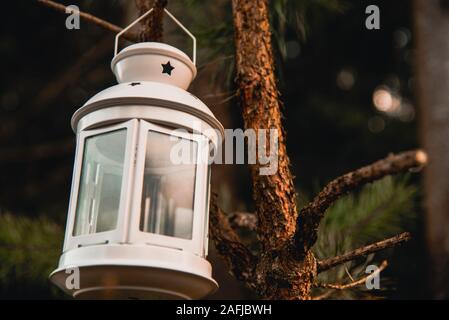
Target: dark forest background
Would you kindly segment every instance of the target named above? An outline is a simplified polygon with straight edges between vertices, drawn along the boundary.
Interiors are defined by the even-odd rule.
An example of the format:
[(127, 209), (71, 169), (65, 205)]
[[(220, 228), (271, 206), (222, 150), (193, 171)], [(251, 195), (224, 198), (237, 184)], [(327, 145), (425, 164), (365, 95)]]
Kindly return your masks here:
[[(279, 85), (283, 100), (288, 149), (301, 205), (332, 178), (381, 158), (388, 154), (418, 147), (416, 98), (414, 91), (412, 4), (410, 0), (380, 1), (299, 1), (272, 1), (272, 14)], [(18, 0), (4, 3), (0, 23), (0, 59), (2, 66), (0, 77), (0, 298), (62, 298), (45, 277), (56, 265), (62, 244), (68, 204), (76, 137), (70, 127), (71, 116), (90, 96), (115, 83), (109, 64), (113, 54), (113, 34), (81, 20), (81, 30), (66, 30), (65, 15), (41, 6), (35, 1)], [(199, 76), (190, 90), (209, 106), (226, 128), (243, 127), (239, 108), (234, 98), (233, 73), (233, 44), (230, 2), (225, 0), (203, 1), (169, 0), (169, 9), (199, 37)], [(427, 274), (427, 258), (424, 239), (421, 175), (413, 174), (400, 178), (380, 189), (380, 201), (395, 207), (391, 214), (407, 211), (395, 219), (385, 220), (377, 226), (381, 233), (392, 224), (413, 232), (414, 240), (390, 253), (390, 266), (385, 273), (389, 286), (381, 295), (388, 298), (413, 299), (429, 297)], [(248, 211), (252, 210), (249, 172), (245, 166), (220, 166), (213, 168), (213, 189), (218, 192), (224, 209)], [(133, 1), (72, 1), (63, 4), (76, 4), (82, 10), (124, 27), (137, 15)], [(221, 289), (213, 298), (233, 298), (248, 297), (246, 290), (229, 276), (224, 266), (212, 249), (210, 257)], [(370, 4), (378, 4), (381, 14), (381, 30), (365, 29), (365, 8)], [(166, 41), (188, 50), (177, 29), (167, 22)], [(345, 206), (364, 212), (366, 193), (360, 192), (360, 197)], [(391, 106), (375, 99), (379, 95), (393, 100)], [(393, 204), (395, 196), (404, 200)]]

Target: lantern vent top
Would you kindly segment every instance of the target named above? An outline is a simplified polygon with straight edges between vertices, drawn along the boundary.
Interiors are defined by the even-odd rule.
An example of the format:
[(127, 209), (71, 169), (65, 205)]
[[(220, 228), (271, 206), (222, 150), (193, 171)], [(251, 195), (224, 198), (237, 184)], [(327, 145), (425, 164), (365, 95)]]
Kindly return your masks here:
[(191, 38), (193, 46), (192, 58), (190, 59), (185, 53), (174, 47), (163, 43), (155, 42), (148, 42), (138, 43), (125, 48), (118, 53), (119, 38), (131, 28), (151, 13), (154, 9), (152, 8), (129, 25), (115, 36), (114, 57), (111, 63), (111, 67), (119, 83), (138, 81), (150, 81), (166, 83), (179, 87), (186, 90), (196, 75), (196, 39), (194, 35), (166, 9), (163, 10), (168, 16), (174, 22)]
[(139, 81), (151, 81), (169, 84), (179, 87), (186, 90), (195, 77), (197, 72), (195, 65), (191, 59), (182, 51), (172, 46), (166, 44), (155, 42), (145, 42), (132, 45), (124, 49), (114, 57), (111, 63), (111, 67), (119, 83)]

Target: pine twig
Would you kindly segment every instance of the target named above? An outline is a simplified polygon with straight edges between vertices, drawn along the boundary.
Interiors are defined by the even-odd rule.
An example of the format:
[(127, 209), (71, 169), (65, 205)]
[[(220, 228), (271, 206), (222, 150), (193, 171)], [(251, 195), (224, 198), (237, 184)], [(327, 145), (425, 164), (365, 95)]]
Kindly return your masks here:
[(411, 233), (405, 232), (391, 238), (380, 241), (357, 249), (349, 252), (340, 256), (324, 260), (317, 262), (317, 267), (318, 273), (325, 271), (345, 262), (351, 261), (361, 256), (363, 256), (383, 250), (400, 244), (410, 240), (411, 238)]
[(256, 259), (252, 253), (241, 243), (239, 237), (231, 227), (228, 218), (220, 208), (217, 203), (217, 195), (213, 193), (211, 197), (210, 220), (210, 232), (211, 238), (214, 242), (218, 252), (226, 261), (229, 268), (236, 278), (240, 280), (245, 281), (252, 277), (254, 269), (256, 265)]
[(343, 290), (355, 287), (364, 283), (365, 283), (368, 278), (373, 277), (381, 272), (388, 266), (388, 262), (386, 261), (387, 260), (383, 261), (379, 268), (370, 274), (361, 278), (361, 279), (345, 284), (321, 284), (319, 283), (314, 286), (327, 289), (338, 290)]
[(324, 300), (328, 298), (328, 297), (335, 291), (331, 289), (329, 290), (328, 290), (322, 294), (318, 296), (312, 297), (311, 300)]
[[(109, 22), (99, 18), (91, 14), (80, 11), (79, 12), (80, 17), (89, 22), (97, 25), (107, 30), (117, 33), (121, 32), (123, 29), (120, 27)], [(43, 5), (61, 12), (66, 13), (66, 6), (56, 2), (49, 0), (37, 0), (37, 2)], [(130, 41), (136, 42), (138, 39), (137, 35), (129, 32), (127, 32), (122, 36), (126, 39)]]
[(386, 176), (395, 174), (415, 168), (421, 167), (427, 165), (427, 154), (421, 150), (414, 150), (396, 154), (391, 154), (387, 157), (374, 163), (351, 172), (337, 178), (332, 181), (307, 205), (299, 212), (297, 223), (297, 229), (294, 237), (296, 249), (301, 252), (305, 252), (311, 248), (316, 241), (319, 224), (324, 216), (326, 210), (336, 201), (343, 196), (357, 188), (380, 179)]

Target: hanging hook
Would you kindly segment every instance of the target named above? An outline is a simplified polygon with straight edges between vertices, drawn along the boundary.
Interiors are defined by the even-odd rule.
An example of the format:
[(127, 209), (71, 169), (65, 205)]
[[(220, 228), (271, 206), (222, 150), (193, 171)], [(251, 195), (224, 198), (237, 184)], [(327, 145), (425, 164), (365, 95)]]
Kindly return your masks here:
[[(178, 26), (192, 39), (193, 43), (193, 48), (192, 59), (191, 59), (194, 65), (196, 65), (196, 61), (197, 41), (194, 35), (179, 21), (165, 8), (164, 7), (164, 11)], [(129, 25), (116, 35), (115, 40), (114, 53), (114, 57), (117, 55), (118, 51), (118, 44), (119, 38), (131, 28), (139, 22), (150, 14), (154, 9), (155, 8), (152, 8), (149, 10), (144, 14), (138, 18)]]

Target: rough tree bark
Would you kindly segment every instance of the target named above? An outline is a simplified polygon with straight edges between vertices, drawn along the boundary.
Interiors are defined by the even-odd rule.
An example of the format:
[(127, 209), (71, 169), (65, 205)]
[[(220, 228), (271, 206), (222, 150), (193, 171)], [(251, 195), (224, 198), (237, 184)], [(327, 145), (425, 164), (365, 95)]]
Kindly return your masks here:
[(420, 115), (420, 138), (431, 160), (425, 172), (426, 214), (427, 242), (430, 255), (430, 273), (434, 299), (449, 299), (449, 179), (447, 178), (449, 170), (449, 103), (448, 99), (449, 87), (449, 40), (444, 30), (449, 30), (449, 1), (414, 0), (415, 33), (417, 37), (416, 42), (416, 61)]
[[(260, 175), (259, 171), (261, 164), (250, 165), (252, 180), (253, 195), (258, 221), (257, 233), (263, 247), (261, 261), (257, 269), (257, 279), (259, 292), (263, 296), (269, 298), (298, 299), (310, 297), (310, 289), (316, 267), (314, 257), (310, 252), (306, 252), (300, 261), (292, 260), (289, 251), (285, 249), (295, 232), (297, 215), (296, 193), (290, 168), (290, 162), (286, 151), (285, 134), (281, 121), (282, 115), (278, 89), (276, 83), (267, 0), (232, 0), (235, 35), (236, 57), (236, 80), (244, 122), (245, 129), (275, 129), (278, 133), (278, 171), (272, 175)], [(264, 149), (268, 154), (270, 151), (270, 139), (266, 138)]]
[(146, 41), (163, 42), (163, 23), (164, 11), (163, 11), (167, 4), (168, 0), (135, 0), (136, 6), (138, 9), (140, 15), (142, 15), (152, 8), (154, 8), (153, 12), (146, 18), (142, 22), (140, 25), (140, 31), (138, 37), (140, 41)]
[[(275, 175), (259, 175), (260, 164), (250, 165), (253, 183), (253, 193), (259, 224), (258, 232), (266, 250), (281, 248), (288, 241), (295, 231), (295, 223), (297, 215), (296, 194), (292, 175), (290, 171), (290, 162), (286, 151), (285, 136), (281, 120), (281, 106), (275, 78), (274, 65), (271, 41), (271, 33), (268, 15), (267, 0), (232, 0), (235, 32), (237, 83), (244, 121), (245, 129), (274, 129), (278, 131), (279, 140), (278, 161), (278, 169)], [(264, 150), (269, 152), (270, 141), (267, 137)]]

